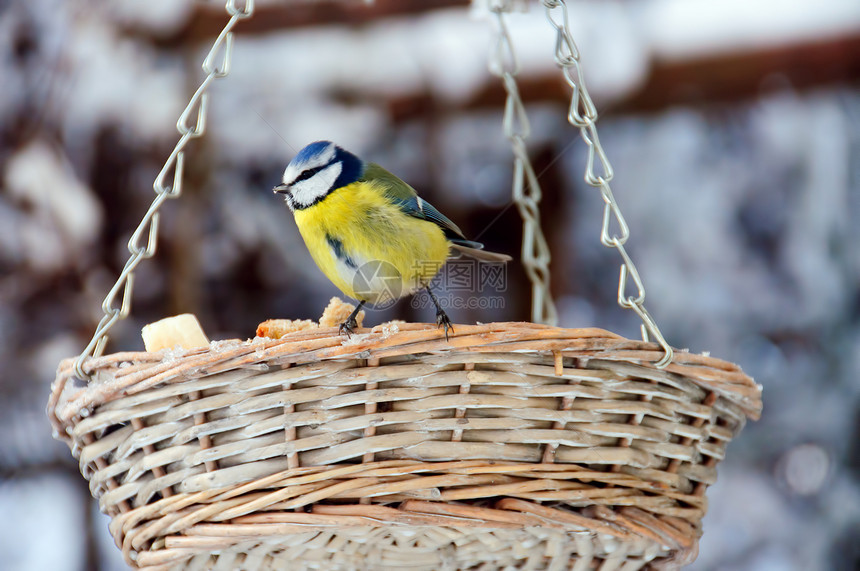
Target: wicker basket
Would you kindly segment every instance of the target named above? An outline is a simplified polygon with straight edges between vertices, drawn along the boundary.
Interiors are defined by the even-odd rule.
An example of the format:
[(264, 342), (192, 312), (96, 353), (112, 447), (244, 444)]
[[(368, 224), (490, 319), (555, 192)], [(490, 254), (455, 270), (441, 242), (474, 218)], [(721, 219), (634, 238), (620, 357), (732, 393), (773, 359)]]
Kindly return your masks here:
[(61, 363), (48, 411), (59, 437), (69, 444), (102, 510), (112, 517), (110, 529), (129, 564), (144, 569), (618, 569), (675, 568), (695, 558), (706, 502), (704, 494), (732, 437), (761, 410), (760, 388), (734, 364), (680, 351), (666, 371), (650, 364), (663, 355), (657, 344), (629, 340), (599, 329), (563, 329), (524, 323), (498, 323), (478, 326), (456, 325), (450, 342), (431, 324), (383, 325), (345, 340), (333, 328), (302, 331), (279, 340), (223, 341), (184, 354), (125, 352), (86, 361), (95, 381), (83, 388), (74, 386), (73, 360)]

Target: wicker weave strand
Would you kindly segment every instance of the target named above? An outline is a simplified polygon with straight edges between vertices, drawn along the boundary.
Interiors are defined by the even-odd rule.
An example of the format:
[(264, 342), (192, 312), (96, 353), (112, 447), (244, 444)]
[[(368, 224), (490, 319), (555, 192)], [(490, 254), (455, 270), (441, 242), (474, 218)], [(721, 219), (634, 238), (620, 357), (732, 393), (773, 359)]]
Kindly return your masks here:
[(130, 564), (147, 569), (191, 569), (284, 568), (331, 569), (422, 569), (501, 568), (546, 569), (638, 569), (676, 566), (694, 557), (706, 504), (703, 492), (713, 481), (729, 440), (761, 409), (760, 388), (734, 364), (680, 351), (665, 371), (651, 365), (663, 351), (658, 344), (625, 339), (598, 329), (565, 329), (522, 323), (458, 326), (448, 342), (435, 327), (422, 324), (376, 327), (345, 340), (330, 328), (299, 332), (280, 340), (224, 341), (188, 353), (118, 353), (88, 360), (85, 365), (95, 381), (83, 389), (73, 386), (74, 360), (61, 364), (48, 409), (54, 426), (76, 455), (102, 510), (112, 516), (111, 531)]

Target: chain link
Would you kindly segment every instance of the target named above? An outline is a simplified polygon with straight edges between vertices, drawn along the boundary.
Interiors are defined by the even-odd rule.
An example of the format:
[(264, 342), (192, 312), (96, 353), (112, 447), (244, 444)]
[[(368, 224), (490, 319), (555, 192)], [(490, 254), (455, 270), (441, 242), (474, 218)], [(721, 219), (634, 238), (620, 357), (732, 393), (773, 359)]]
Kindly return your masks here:
[(490, 0), (490, 11), (495, 15), (496, 29), (495, 44), (490, 57), (489, 67), (491, 72), (502, 79), (507, 95), (503, 118), (504, 133), (509, 140), (514, 154), (514, 168), (512, 190), (513, 199), (523, 220), (522, 262), (532, 285), (532, 322), (557, 325), (557, 311), (550, 292), (550, 251), (541, 228), (539, 205), (542, 194), (537, 176), (529, 158), (525, 142), (531, 131), (524, 104), (519, 94), (518, 86), (515, 78), (519, 70), (519, 66), (509, 32), (505, 23), (504, 14), (522, 5), (510, 0)]
[[(647, 341), (651, 335), (665, 351), (664, 355), (655, 365), (659, 368), (664, 368), (670, 364), (675, 354), (664, 338), (654, 319), (645, 308), (645, 288), (639, 273), (624, 245), (630, 236), (629, 227), (616, 201), (609, 184), (614, 175), (612, 167), (600, 143), (596, 125), (598, 113), (585, 85), (579, 52), (568, 28), (568, 10), (564, 0), (542, 0), (548, 20), (557, 33), (555, 59), (572, 91), (571, 101), (568, 112), (568, 121), (579, 129), (588, 149), (585, 177), (586, 183), (600, 190), (604, 203), (601, 242), (605, 246), (617, 249), (623, 260), (620, 270), (618, 292), (618, 302), (621, 307), (633, 310), (642, 320), (642, 337)], [(628, 295), (627, 290), (630, 280), (636, 290), (636, 295)], [(610, 229), (614, 224), (617, 228), (617, 233)]]
[[(202, 65), (203, 71), (207, 74), (178, 119), (176, 126), (181, 136), (152, 185), (156, 196), (127, 244), (130, 256), (119, 276), (102, 303), (103, 315), (90, 341), (78, 358), (75, 365), (76, 374), (81, 380), (90, 378), (83, 368), (84, 362), (90, 356), (97, 357), (103, 353), (110, 329), (119, 321), (127, 317), (130, 310), (134, 279), (134, 271), (142, 260), (152, 257), (156, 250), (160, 207), (167, 200), (181, 195), (184, 169), (184, 149), (191, 139), (202, 136), (205, 131), (208, 98), (207, 89), (214, 79), (225, 77), (230, 69), (233, 36), (232, 30), (238, 21), (252, 16), (254, 8), (254, 0), (227, 0), (226, 10), (230, 18), (213, 44)], [(165, 184), (171, 173), (173, 180), (171, 185)], [(147, 234), (146, 245), (141, 245), (144, 234)], [(115, 307), (121, 291), (122, 295), (119, 307)]]

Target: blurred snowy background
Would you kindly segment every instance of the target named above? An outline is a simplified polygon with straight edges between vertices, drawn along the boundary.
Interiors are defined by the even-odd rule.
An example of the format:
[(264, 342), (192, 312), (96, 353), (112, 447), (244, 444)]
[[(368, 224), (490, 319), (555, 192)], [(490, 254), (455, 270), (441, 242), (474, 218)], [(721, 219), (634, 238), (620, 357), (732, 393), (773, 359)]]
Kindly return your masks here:
[[(648, 305), (671, 343), (737, 362), (764, 387), (765, 411), (761, 422), (749, 424), (720, 467), (694, 570), (846, 570), (860, 568), (860, 38), (860, 3), (856, 0), (667, 0), (591, 1), (571, 1), (571, 22), (600, 117), (600, 137), (617, 174), (613, 187), (633, 232), (628, 245), (648, 287)], [(184, 196), (164, 206), (158, 255), (139, 266), (131, 318), (116, 327), (109, 350), (140, 349), (139, 326), (177, 312), (196, 312), (211, 338), (252, 336), (257, 323), (267, 318), (316, 318), (335, 290), (310, 261), (286, 208), (270, 191), (295, 151), (314, 139), (331, 139), (399, 174), (488, 248), (518, 256), (521, 224), (510, 200), (511, 153), (500, 127), (504, 91), (486, 67), (492, 32), (484, 10), (463, 0), (378, 0), (374, 3), (258, 1), (258, 15), (237, 28), (232, 74), (213, 85), (207, 136), (190, 144)], [(43, 411), (56, 364), (83, 349), (98, 320), (100, 303), (126, 260), (125, 244), (152, 198), (152, 181), (176, 140), (175, 121), (202, 76), (200, 61), (225, 20), (220, 2), (0, 0), (0, 506), (0, 568), (27, 571), (125, 568), (67, 448), (53, 440)], [(554, 253), (552, 280), (563, 326), (599, 326), (630, 336), (638, 335), (638, 320), (615, 304), (618, 258), (598, 243), (602, 200), (582, 180), (586, 147), (565, 120), (567, 90), (552, 62), (553, 33), (535, 2), (529, 12), (508, 19), (522, 64), (521, 87), (534, 128), (529, 147), (544, 189), (543, 224)], [(503, 309), (451, 311), (454, 321), (524, 320), (529, 318), (529, 287), (519, 264), (510, 266)], [(433, 311), (402, 301), (389, 311), (368, 314), (372, 324), (391, 318), (432, 321)]]

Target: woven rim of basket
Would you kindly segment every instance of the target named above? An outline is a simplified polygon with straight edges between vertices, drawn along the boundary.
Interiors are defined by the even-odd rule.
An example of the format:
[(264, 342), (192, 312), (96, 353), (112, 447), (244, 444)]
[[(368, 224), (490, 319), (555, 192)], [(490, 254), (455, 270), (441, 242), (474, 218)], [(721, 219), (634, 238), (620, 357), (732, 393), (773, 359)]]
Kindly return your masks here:
[[(620, 540), (638, 561), (685, 562), (693, 558), (705, 508), (704, 489), (715, 477), (713, 467), (746, 417), (757, 419), (761, 410), (761, 389), (733, 363), (677, 350), (673, 363), (663, 371), (653, 365), (663, 354), (658, 344), (630, 340), (600, 329), (565, 329), (526, 323), (458, 325), (448, 341), (434, 325), (396, 323), (363, 329), (347, 340), (334, 329), (313, 329), (274, 339), (214, 341), (209, 348), (184, 352), (124, 352), (87, 360), (84, 366), (94, 379), (87, 387), (74, 386), (74, 359), (61, 363), (47, 410), (58, 436), (72, 447), (104, 511), (112, 514), (111, 530), (129, 562), (142, 567), (174, 564), (196, 553), (242, 547), (276, 535), (284, 543), (290, 537), (311, 530), (346, 529), (357, 526), (411, 526), (415, 529), (437, 526), (526, 532), (530, 526), (542, 526), (549, 533), (590, 533), (596, 544)], [(124, 413), (115, 403), (145, 399), (148, 392), (229, 373), (218, 387), (251, 382), (273, 370), (333, 362), (368, 369), (390, 358), (410, 358), (409, 364), (427, 361), (487, 364), (505, 361), (508, 370), (528, 372), (535, 355), (549, 356), (549, 375), (583, 374), (599, 385), (601, 379), (634, 378), (663, 387), (663, 397), (675, 398), (690, 427), (679, 426), (675, 436), (706, 427), (710, 437), (697, 443), (708, 459), (701, 467), (691, 466), (685, 476), (699, 483), (685, 490), (644, 470), (634, 470), (643, 452), (629, 448), (643, 414), (654, 414), (655, 404), (643, 393), (638, 401), (613, 401), (613, 408), (631, 417), (629, 430), (614, 449), (584, 447), (562, 451), (558, 444), (545, 444), (542, 461), (520, 462), (489, 456), (456, 461), (379, 459), (369, 450), (360, 464), (345, 464), (333, 455), (337, 446), (314, 453), (318, 463), (298, 463), (298, 452), (289, 456), (290, 469), (265, 472), (236, 481), (219, 480), (220, 470), (178, 480), (162, 469), (150, 467), (156, 479), (139, 486), (133, 507), (116, 496), (122, 491), (111, 475), (117, 469), (102, 458), (117, 451), (116, 444), (98, 442), (98, 415)], [(160, 430), (131, 417), (134, 430)], [(365, 371), (365, 390), (376, 389), (371, 372)], [(552, 505), (554, 496), (567, 506), (579, 506), (575, 512)], [(696, 385), (694, 403), (681, 403)], [(574, 398), (564, 398), (559, 409), (568, 410)], [(614, 469), (627, 464), (635, 466), (631, 474)], [(235, 414), (242, 414), (242, 401), (234, 401)], [(367, 414), (376, 413), (376, 403), (365, 405)], [(609, 471), (594, 468), (592, 464), (612, 465)], [(694, 438), (682, 437), (681, 444), (689, 447)], [(375, 435), (375, 428), (364, 428), (365, 437)], [(396, 502), (398, 508), (372, 504)], [(491, 505), (481, 504), (482, 498), (495, 499)], [(564, 429), (564, 423), (555, 422), (552, 429)], [(714, 414), (728, 425), (717, 426)], [(130, 422), (120, 414), (117, 423)]]
[(675, 374), (687, 377), (706, 390), (712, 391), (734, 403), (752, 420), (758, 420), (762, 409), (761, 388), (734, 363), (677, 349), (672, 363), (662, 371), (653, 365), (664, 355), (658, 344), (628, 339), (600, 328), (569, 329), (524, 322), (502, 322), (477, 325), (457, 324), (447, 340), (439, 328), (431, 324), (383, 324), (370, 329), (359, 329), (351, 338), (344, 338), (335, 327), (299, 331), (278, 339), (259, 338), (244, 341), (236, 340), (214, 341), (209, 348), (180, 352), (119, 352), (84, 361), (84, 371), (91, 374), (116, 367), (112, 382), (96, 382), (84, 387), (75, 387), (74, 359), (65, 359), (59, 366), (47, 411), (55, 429), (64, 435), (69, 421), (80, 413), (111, 400), (116, 394), (133, 395), (160, 383), (175, 382), (196, 376), (272, 362), (281, 365), (320, 360), (359, 358), (380, 358), (410, 354), (448, 352), (459, 350), (478, 352), (505, 352), (540, 351), (560, 353), (574, 351), (585, 367), (597, 360), (618, 363), (629, 362), (649, 368), (662, 377)]

